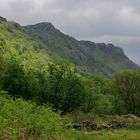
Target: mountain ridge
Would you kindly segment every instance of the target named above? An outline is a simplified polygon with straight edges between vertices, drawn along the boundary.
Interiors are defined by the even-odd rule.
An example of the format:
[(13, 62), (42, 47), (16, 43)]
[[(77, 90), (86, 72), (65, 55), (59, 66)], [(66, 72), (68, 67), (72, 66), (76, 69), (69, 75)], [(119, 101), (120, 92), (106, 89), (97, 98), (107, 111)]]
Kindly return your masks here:
[[(124, 62), (123, 64), (121, 64), (122, 69), (137, 68), (138, 66), (131, 61), (124, 53), (124, 50), (121, 48), (114, 46), (113, 44), (97, 43), (89, 41), (80, 41), (68, 35), (66, 35), (57, 29), (51, 24), (53, 28), (53, 30), (49, 30), (48, 32), (44, 32), (43, 28), (44, 28), (45, 24), (47, 28), (48, 24), (46, 21), (42, 27), (41, 25), (43, 24), (28, 25), (23, 28), (25, 28), (25, 32), (30, 36), (37, 39), (39, 41), (45, 43), (47, 43), (49, 50), (53, 51), (54, 53), (57, 49), (57, 54), (58, 54), (62, 57), (63, 57), (69, 60), (76, 65), (80, 66), (78, 67), (84, 67), (85, 65), (88, 70), (84, 73), (89, 73), (89, 74), (93, 72), (101, 74), (102, 73), (104, 73), (104, 75), (109, 75), (109, 73), (114, 73), (112, 72), (116, 70), (111, 66), (103, 64), (107, 62), (102, 61), (104, 60), (96, 61), (97, 55), (95, 58), (95, 54), (94, 55), (91, 53), (96, 53), (96, 52), (101, 51), (105, 53), (111, 57), (110, 59), (115, 58), (120, 59), (116, 56), (118, 55), (121, 59), (125, 59), (127, 66), (124, 66)], [(117, 63), (121, 63), (119, 61), (118, 59)], [(112, 53), (114, 53), (115, 54), (111, 56)], [(121, 68), (119, 69), (118, 67), (118, 70), (121, 70)], [(59, 48), (59, 52), (58, 50)], [(61, 53), (60, 51), (61, 49)]]
[[(13, 22), (12, 22), (15, 29), (13, 30), (18, 30), (26, 35), (27, 35), (29, 40), (33, 40), (37, 44), (33, 47), (37, 47), (38, 49), (42, 49), (46, 50), (50, 57), (51, 57), (55, 60), (59, 59), (65, 60), (76, 66), (81, 74), (87, 75), (95, 73), (98, 74), (108, 76), (117, 71), (124, 70), (135, 69), (139, 69), (139, 66), (133, 62), (124, 54), (124, 50), (122, 48), (114, 46), (113, 44), (97, 43), (90, 41), (80, 40), (80, 41), (75, 39), (75, 38), (70, 36), (63, 33), (59, 30), (55, 28), (53, 24), (49, 22), (43, 22), (32, 25), (22, 26), (17, 23)], [(5, 22), (9, 22), (5, 19), (6, 18), (0, 18), (0, 22), (2, 20), (3, 24), (5, 24)], [(13, 27), (8, 26), (8, 30), (10, 31)]]

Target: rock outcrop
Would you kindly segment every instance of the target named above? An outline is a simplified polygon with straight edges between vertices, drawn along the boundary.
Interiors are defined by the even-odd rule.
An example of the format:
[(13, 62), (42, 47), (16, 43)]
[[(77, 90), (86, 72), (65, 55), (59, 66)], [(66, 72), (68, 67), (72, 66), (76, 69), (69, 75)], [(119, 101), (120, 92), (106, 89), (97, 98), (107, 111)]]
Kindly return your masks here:
[(7, 22), (7, 19), (0, 16), (0, 23), (3, 22)]

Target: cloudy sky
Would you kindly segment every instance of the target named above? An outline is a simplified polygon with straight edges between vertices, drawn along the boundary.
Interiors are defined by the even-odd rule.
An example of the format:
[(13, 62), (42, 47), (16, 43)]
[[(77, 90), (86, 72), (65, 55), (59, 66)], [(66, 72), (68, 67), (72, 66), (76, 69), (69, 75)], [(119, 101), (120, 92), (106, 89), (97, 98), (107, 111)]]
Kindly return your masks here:
[(16, 21), (23, 25), (33, 24), (44, 21), (48, 22), (52, 22), (55, 26), (65, 33), (75, 37), (75, 38), (80, 39), (90, 40), (95, 42), (99, 42), (112, 43), (116, 45), (124, 48), (126, 54), (134, 61), (140, 65), (140, 0), (0, 0), (0, 15), (7, 18), (9, 20)]

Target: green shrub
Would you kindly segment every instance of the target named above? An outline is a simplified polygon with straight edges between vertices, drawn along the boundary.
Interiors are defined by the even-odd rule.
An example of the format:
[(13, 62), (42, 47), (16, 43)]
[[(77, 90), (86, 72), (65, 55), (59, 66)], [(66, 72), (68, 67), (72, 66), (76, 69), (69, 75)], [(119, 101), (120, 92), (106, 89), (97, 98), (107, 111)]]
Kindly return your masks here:
[(12, 138), (12, 139), (16, 139), (22, 135), (23, 136), (27, 139), (30, 138), (39, 139), (44, 140), (49, 138), (52, 137), (58, 136), (62, 130), (63, 125), (62, 121), (63, 123), (62, 119), (59, 114), (52, 111), (51, 108), (43, 106), (38, 106), (34, 103), (25, 101), (21, 99), (18, 99), (14, 100), (7, 96), (3, 94), (2, 93), (4, 92), (0, 92), (2, 95), (0, 95), (0, 132), (3, 132), (3, 134), (7, 131)]

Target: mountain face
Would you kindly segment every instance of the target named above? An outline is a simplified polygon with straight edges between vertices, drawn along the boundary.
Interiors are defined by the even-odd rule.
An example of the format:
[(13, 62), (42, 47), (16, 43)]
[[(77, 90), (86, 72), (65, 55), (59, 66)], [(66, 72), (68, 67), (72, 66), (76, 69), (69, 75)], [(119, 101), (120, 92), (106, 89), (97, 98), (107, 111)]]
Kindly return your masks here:
[[(45, 50), (47, 57), (57, 61), (59, 60), (63, 60), (68, 63), (76, 66), (81, 74), (86, 75), (95, 73), (97, 74), (109, 76), (110, 75), (114, 72), (122, 70), (134, 69), (138, 69), (140, 67), (137, 65), (128, 58), (124, 53), (123, 49), (117, 47), (112, 44), (99, 43), (95, 43), (90, 41), (79, 41), (74, 38), (70, 36), (66, 35), (57, 29), (50, 23), (45, 22), (36, 24), (35, 25), (21, 26), (18, 24), (13, 22), (9, 22), (4, 18), (0, 17), (0, 27), (2, 27), (0, 31), (0, 33), (5, 31), (5, 35), (11, 34), (10, 35), (12, 39), (10, 42), (14, 40), (15, 41), (19, 42), (18, 39), (21, 38), (26, 38), (27, 42), (31, 42), (29, 44), (36, 50)], [(28, 44), (26, 44), (27, 48)]]
[(7, 22), (6, 18), (4, 18), (0, 16), (0, 23), (3, 22)]
[(34, 40), (36, 40), (41, 43), (43, 48), (47, 50), (49, 54), (53, 56), (57, 55), (61, 57), (62, 58), (66, 59), (72, 63), (80, 68), (81, 72), (81, 73), (86, 74), (96, 73), (105, 75), (109, 75), (116, 71), (124, 70), (129, 69), (137, 69), (139, 65), (137, 65), (130, 60), (124, 53), (123, 49), (115, 46), (113, 44), (97, 43), (92, 42), (88, 41), (79, 41), (75, 39), (74, 38), (64, 34), (57, 29), (50, 23), (40, 23), (38, 24), (26, 26), (24, 28), (25, 32)]

